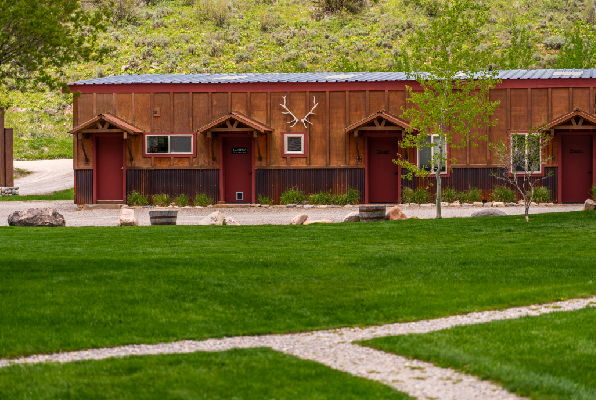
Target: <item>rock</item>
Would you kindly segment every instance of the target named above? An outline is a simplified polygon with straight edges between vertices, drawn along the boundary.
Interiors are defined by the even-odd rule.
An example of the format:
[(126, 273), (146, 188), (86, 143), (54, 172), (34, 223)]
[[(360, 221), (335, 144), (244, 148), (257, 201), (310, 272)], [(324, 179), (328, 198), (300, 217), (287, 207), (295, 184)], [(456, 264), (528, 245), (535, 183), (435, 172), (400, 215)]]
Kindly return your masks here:
[(121, 69), (122, 72), (126, 72), (130, 67), (130, 65), (126, 64), (122, 66)]
[(431, 208), (436, 205), (431, 203), (427, 203), (425, 204), (420, 204), (419, 206), (422, 208)]
[(65, 227), (65, 222), (64, 217), (52, 208), (44, 208), (40, 209), (32, 208), (25, 211), (17, 211), (11, 214), (8, 219), (8, 226), (32, 226), (55, 227)]
[(310, 205), (304, 205), (304, 208), (307, 209), (313, 208), (316, 206), (312, 205), (308, 204)]
[(316, 207), (321, 208), (326, 208), (329, 206), (325, 205), (319, 205)]
[(359, 212), (357, 211), (353, 212), (352, 212), (346, 215), (342, 221), (345, 223), (350, 222), (358, 222), (360, 221)]
[(456, 201), (452, 203), (448, 206), (453, 207), (461, 207), (461, 205), (459, 201)]
[(493, 202), (493, 207), (505, 207), (505, 203), (503, 202)]
[(473, 205), (475, 207), (484, 207), (484, 206), (483, 202), (473, 202), (472, 206)]
[(286, 207), (289, 208), (294, 208), (298, 205), (294, 204), (287, 204)]
[(588, 199), (587, 199), (584, 204), (584, 211), (591, 211), (596, 210), (596, 203), (594, 200)]
[(328, 205), (329, 208), (341, 208), (341, 206), (339, 205)]
[(262, 205), (258, 204), (251, 204), (251, 207), (259, 207)]
[(493, 202), (486, 202), (483, 207), (491, 207), (493, 206)]
[(345, 208), (349, 208), (356, 207), (356, 205), (352, 205), (348, 204), (343, 207)]
[(449, 205), (449, 203), (447, 202), (441, 202), (441, 206), (444, 207), (448, 207)]
[(517, 206), (517, 203), (513, 202), (510, 202), (506, 203), (507, 208), (508, 207), (512, 207)]
[(119, 220), (119, 226), (138, 226), (138, 220), (135, 215), (134, 210), (135, 209), (125, 208), (121, 208)]
[(269, 205), (265, 205), (263, 203), (260, 207), (264, 208), (268, 208), (271, 206)]
[(216, 225), (220, 226), (223, 222), (225, 218), (224, 219), (224, 215), (221, 212), (217, 211), (212, 213), (204, 218), (199, 222), (199, 225)]
[(327, 220), (323, 219), (324, 220), (317, 220), (307, 221), (302, 224), (304, 225), (308, 225), (318, 223), (332, 223), (332, 221), (331, 220)]
[(387, 212), (385, 216), (385, 220), (407, 220), (407, 217), (403, 212), (398, 206), (394, 206)]
[(212, 208), (215, 206), (211, 205), (208, 205), (207, 208)]
[(554, 203), (550, 202), (549, 203), (545, 203), (544, 206), (549, 207), (554, 207), (555, 205)]
[(508, 214), (500, 210), (492, 208), (489, 209), (486, 209), (474, 212), (471, 215), (471, 217), (478, 217), (497, 216), (505, 216)]
[(417, 216), (413, 216), (408, 219), (419, 219), (421, 218)]
[(238, 226), (240, 225), (234, 218), (230, 217), (225, 217), (224, 220), (225, 224), (231, 226)]
[(301, 225), (307, 220), (308, 216), (305, 214), (301, 214), (296, 216), (291, 220), (291, 224), (294, 225)]
[(474, 205), (470, 203), (463, 203), (462, 206), (465, 207), (471, 207)]

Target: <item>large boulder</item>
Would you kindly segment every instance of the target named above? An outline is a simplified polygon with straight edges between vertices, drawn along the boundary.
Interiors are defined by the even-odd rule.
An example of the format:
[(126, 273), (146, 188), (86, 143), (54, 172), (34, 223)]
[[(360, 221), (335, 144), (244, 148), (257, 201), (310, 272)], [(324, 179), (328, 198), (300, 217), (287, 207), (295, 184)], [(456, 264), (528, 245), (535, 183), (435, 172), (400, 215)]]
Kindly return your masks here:
[(385, 216), (385, 220), (407, 220), (407, 217), (403, 212), (398, 206), (394, 206), (387, 212)]
[(216, 225), (220, 226), (222, 225), (224, 220), (224, 216), (221, 212), (217, 211), (216, 211), (207, 216), (200, 221), (199, 220), (199, 225)]
[(346, 215), (342, 221), (345, 222), (358, 222), (360, 221), (359, 212), (357, 211), (353, 212), (352, 212)]
[(120, 212), (119, 222), (119, 226), (138, 226), (138, 220), (135, 216), (135, 214), (134, 209), (126, 208), (122, 208)]
[(48, 208), (38, 209), (32, 208), (25, 211), (16, 211), (9, 216), (8, 221), (9, 226), (31, 226), (54, 227), (65, 227), (65, 218), (53, 208)]
[(584, 204), (584, 208), (583, 210), (587, 211), (591, 211), (596, 210), (596, 203), (594, 200), (588, 199), (587, 199)]
[(291, 224), (294, 225), (301, 225), (307, 220), (308, 216), (305, 214), (301, 214), (296, 216), (291, 220)]
[(489, 208), (481, 210), (471, 213), (471, 217), (478, 217), (497, 216), (504, 216), (508, 215), (504, 211), (493, 208), (487, 209)]
[(227, 226), (238, 226), (240, 225), (234, 218), (230, 217), (226, 217), (225, 216), (224, 221)]

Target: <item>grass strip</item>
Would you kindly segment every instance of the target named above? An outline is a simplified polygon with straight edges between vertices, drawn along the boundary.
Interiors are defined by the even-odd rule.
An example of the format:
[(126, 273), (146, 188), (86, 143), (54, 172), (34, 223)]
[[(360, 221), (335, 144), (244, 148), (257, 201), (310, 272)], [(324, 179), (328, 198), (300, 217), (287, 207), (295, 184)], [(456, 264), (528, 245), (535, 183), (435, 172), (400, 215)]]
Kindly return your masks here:
[(219, 227), (183, 226), (44, 228), (0, 227), (0, 356), (4, 357), (137, 343), (151, 343), (190, 339), (286, 332), (409, 321), (579, 297), (588, 297), (596, 293), (596, 280), (594, 276), (596, 211), (535, 215), (528, 225), (521, 216), (366, 223), (351, 223), (310, 226), (233, 226)]
[(0, 399), (7, 399), (411, 399), (406, 395), (380, 383), (337, 371), (317, 363), (301, 359), (268, 349), (239, 349), (221, 352), (199, 352), (191, 354), (125, 357), (96, 361), (85, 361), (61, 364), (53, 363), (30, 365), (15, 365), (0, 370)]
[(432, 362), (443, 367), (450, 367), (478, 376), (483, 379), (499, 382), (507, 389), (521, 396), (536, 399), (596, 399), (596, 308), (591, 307), (579, 311), (555, 313), (539, 316), (460, 327), (420, 335), (416, 334), (382, 338), (361, 342), (360, 344), (397, 354)]
[(74, 189), (68, 189), (66, 190), (53, 192), (53, 193), (45, 195), (27, 195), (19, 196), (21, 195), (8, 196), (4, 196), (0, 197), (0, 201), (34, 201), (57, 200), (74, 200)]

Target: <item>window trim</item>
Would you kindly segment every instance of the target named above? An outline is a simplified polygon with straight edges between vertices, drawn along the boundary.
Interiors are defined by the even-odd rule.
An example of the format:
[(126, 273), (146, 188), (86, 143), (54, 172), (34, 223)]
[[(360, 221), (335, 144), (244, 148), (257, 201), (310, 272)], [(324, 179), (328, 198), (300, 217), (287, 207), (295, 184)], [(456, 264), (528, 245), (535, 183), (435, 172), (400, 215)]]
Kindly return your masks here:
[[(540, 171), (534, 173), (528, 176), (537, 177), (545, 177), (546, 162), (543, 161), (544, 157), (543, 156), (543, 150), (540, 150)], [(511, 143), (511, 139), (512, 135), (522, 135), (527, 136), (528, 131), (516, 131), (514, 132), (510, 131), (507, 138), (511, 152), (512, 150)], [(525, 177), (529, 175), (522, 172), (513, 172), (513, 165), (511, 165), (508, 173), (509, 177), (513, 177), (515, 175), (518, 177)], [(526, 148), (526, 155), (527, 153), (527, 146)]]
[[(445, 168), (445, 172), (441, 172), (440, 174), (441, 176), (450, 177), (450, 163), (448, 159), (449, 159), (450, 148), (448, 144), (446, 142), (446, 147), (445, 151), (447, 160), (446, 163)], [(420, 149), (416, 149), (416, 166), (421, 169), (420, 162)], [(434, 146), (430, 147), (431, 151), (431, 158), (433, 154), (434, 156)], [(435, 137), (439, 137), (439, 135), (437, 134), (433, 134), (431, 135), (426, 135), (428, 136)], [(434, 169), (429, 173), (434, 177), (435, 173)]]
[[(297, 157), (304, 158), (308, 157), (308, 137), (307, 132), (282, 132), (282, 151), (283, 157)], [(302, 152), (291, 151), (287, 151), (287, 139), (285, 139), (289, 137), (302, 137)]]
[[(143, 157), (196, 157), (197, 148), (196, 147), (196, 132), (152, 132), (150, 133), (143, 133)], [(153, 136), (190, 136), (192, 139), (192, 151), (188, 153), (147, 153), (147, 137), (151, 137)], [(168, 150), (170, 150), (170, 141), (168, 138)]]

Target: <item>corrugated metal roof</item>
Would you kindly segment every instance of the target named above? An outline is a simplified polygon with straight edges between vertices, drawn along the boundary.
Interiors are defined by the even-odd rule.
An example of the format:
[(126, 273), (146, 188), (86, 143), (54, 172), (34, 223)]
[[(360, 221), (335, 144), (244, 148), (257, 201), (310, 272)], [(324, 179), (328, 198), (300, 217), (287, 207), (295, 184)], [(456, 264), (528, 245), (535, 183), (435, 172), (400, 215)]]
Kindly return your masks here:
[[(409, 80), (404, 72), (322, 72), (320, 73), (255, 73), (233, 74), (153, 74), (131, 75), (121, 75), (73, 82), (68, 85), (146, 84), (193, 84), (216, 83), (281, 83), (296, 82), (300, 83), (311, 82), (359, 82), (400, 81)], [(596, 68), (592, 69), (549, 69), (527, 70), (505, 70), (499, 72), (499, 78), (504, 80), (515, 79), (554, 79), (577, 78), (596, 78)]]

